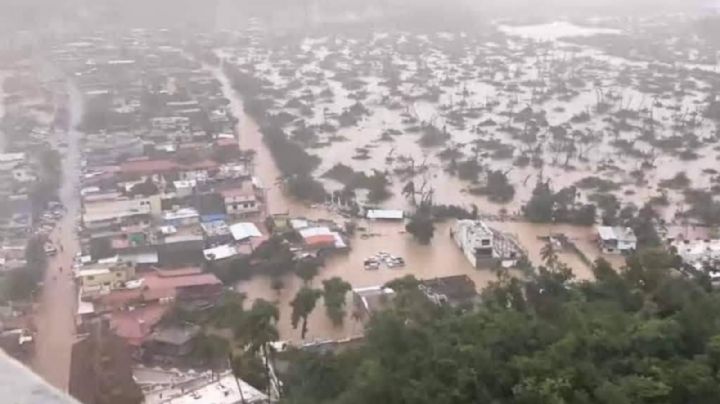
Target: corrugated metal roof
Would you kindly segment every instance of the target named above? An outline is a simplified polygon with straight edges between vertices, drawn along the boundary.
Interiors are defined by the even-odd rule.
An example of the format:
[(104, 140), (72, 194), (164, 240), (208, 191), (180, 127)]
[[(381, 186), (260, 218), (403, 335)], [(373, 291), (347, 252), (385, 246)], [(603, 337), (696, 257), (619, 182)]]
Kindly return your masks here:
[(254, 223), (246, 222), (240, 222), (230, 226), (230, 231), (232, 234), (234, 239), (238, 241), (243, 240), (254, 237), (263, 237), (262, 233)]

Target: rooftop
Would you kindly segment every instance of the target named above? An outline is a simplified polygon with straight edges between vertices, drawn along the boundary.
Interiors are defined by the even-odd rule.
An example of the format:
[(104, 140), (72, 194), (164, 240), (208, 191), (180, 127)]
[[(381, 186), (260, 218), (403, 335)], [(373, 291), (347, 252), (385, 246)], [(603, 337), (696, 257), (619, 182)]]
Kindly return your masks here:
[(607, 226), (598, 226), (598, 231), (599, 237), (603, 240), (620, 240), (630, 242), (636, 242), (637, 239), (632, 229), (628, 227), (621, 227), (617, 226), (613, 227)]
[(246, 222), (239, 222), (241, 223), (236, 223), (230, 226), (230, 231), (232, 234), (234, 239), (238, 241), (243, 240), (254, 237), (258, 238), (263, 237), (262, 233), (254, 223)]
[(135, 369), (134, 375), (138, 383), (144, 387), (145, 399), (146, 404), (187, 404), (191, 403), (236, 404), (243, 402), (249, 404), (268, 403), (267, 396), (242, 380), (234, 377), (230, 371), (226, 371), (219, 374), (209, 372), (195, 373), (155, 369)]

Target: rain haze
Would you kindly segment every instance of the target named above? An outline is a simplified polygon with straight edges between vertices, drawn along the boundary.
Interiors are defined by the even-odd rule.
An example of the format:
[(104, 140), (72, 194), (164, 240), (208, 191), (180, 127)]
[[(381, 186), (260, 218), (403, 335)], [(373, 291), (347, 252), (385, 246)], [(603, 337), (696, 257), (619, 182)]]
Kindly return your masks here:
[(239, 403), (340, 404), (348, 403), (669, 404), (720, 403), (720, 225), (720, 0), (0, 0), (0, 349), (0, 392), (20, 403), (80, 402), (84, 404)]

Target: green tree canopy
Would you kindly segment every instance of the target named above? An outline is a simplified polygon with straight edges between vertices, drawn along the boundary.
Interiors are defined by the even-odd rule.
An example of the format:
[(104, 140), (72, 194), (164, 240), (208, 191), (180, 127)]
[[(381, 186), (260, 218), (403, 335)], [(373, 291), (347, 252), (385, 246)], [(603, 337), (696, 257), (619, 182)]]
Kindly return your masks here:
[[(304, 353), (293, 356), (284, 378), (285, 401), (295, 403), (458, 403), (596, 404), (720, 403), (720, 315), (720, 293), (694, 280), (683, 277), (672, 270), (674, 257), (661, 250), (649, 250), (629, 258), (626, 269), (616, 271), (603, 259), (595, 263), (596, 282), (575, 282), (567, 268), (541, 268), (527, 281), (506, 277), (490, 285), (483, 293), (483, 302), (475, 310), (467, 311), (425, 304), (415, 292), (417, 281), (407, 278), (387, 284), (397, 291), (394, 308), (375, 314), (368, 325), (365, 341), (360, 347), (331, 354)], [(326, 382), (332, 382), (331, 388), (314, 388)]]

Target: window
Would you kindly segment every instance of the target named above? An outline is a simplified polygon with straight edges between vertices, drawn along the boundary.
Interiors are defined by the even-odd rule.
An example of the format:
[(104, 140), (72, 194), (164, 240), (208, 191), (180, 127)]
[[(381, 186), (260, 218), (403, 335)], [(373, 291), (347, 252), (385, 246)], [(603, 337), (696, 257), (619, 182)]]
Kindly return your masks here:
[(88, 276), (85, 278), (89, 281), (93, 281), (95, 279), (94, 276)]
[(488, 239), (482, 239), (481, 241), (481, 245), (484, 246), (489, 246), (490, 244), (490, 240)]

